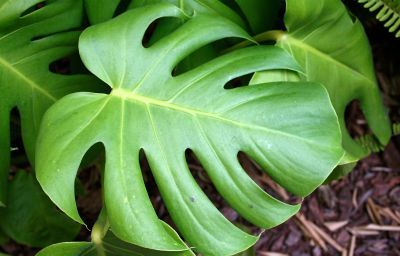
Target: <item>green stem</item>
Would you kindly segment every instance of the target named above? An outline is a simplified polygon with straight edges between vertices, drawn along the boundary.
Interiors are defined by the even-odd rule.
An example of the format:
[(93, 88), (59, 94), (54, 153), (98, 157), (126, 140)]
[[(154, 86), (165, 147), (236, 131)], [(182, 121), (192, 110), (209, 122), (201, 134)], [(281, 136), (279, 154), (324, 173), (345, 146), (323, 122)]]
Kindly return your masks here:
[(105, 208), (103, 207), (97, 220), (93, 227), (91, 235), (91, 239), (94, 245), (99, 256), (106, 256), (102, 241), (106, 234), (109, 228), (109, 224)]

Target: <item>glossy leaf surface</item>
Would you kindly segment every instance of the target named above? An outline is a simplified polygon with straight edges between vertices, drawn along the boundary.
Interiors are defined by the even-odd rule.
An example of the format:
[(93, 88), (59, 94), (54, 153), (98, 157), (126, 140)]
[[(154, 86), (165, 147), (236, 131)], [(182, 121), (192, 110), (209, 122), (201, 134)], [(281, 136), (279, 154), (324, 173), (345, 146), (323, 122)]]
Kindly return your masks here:
[(74, 182), (79, 164), (86, 151), (97, 142), (105, 144), (106, 162), (103, 187), (105, 204), (112, 231), (120, 239), (146, 248), (169, 251), (185, 250), (165, 229), (154, 211), (146, 191), (139, 163), (139, 151), (144, 151), (164, 201), (172, 218), (185, 240), (199, 252), (205, 255), (232, 255), (248, 248), (258, 239), (242, 231), (224, 218), (200, 188), (192, 176), (185, 160), (185, 150), (191, 149), (203, 165), (218, 191), (231, 206), (246, 219), (260, 227), (269, 228), (281, 223), (298, 211), (299, 206), (288, 205), (275, 199), (258, 187), (242, 168), (236, 156), (241, 150), (259, 163), (275, 181), (296, 195), (306, 196), (322, 183), (342, 157), (339, 125), (325, 89), (321, 85), (310, 83), (276, 83), (248, 86), (227, 90), (223, 86), (233, 78), (263, 70), (285, 69), (298, 70), (297, 66), (284, 50), (271, 46), (255, 46), (226, 54), (178, 76), (171, 75), (175, 66), (189, 54), (209, 43), (227, 37), (249, 38), (239, 26), (222, 17), (196, 14), (180, 27), (145, 49), (142, 44), (142, 38), (149, 25), (159, 17), (182, 17), (181, 10), (170, 4), (160, 4), (132, 10), (110, 21), (87, 29), (80, 38), (80, 54), (87, 68), (112, 88), (111, 94), (77, 93), (63, 98), (48, 111), (44, 119), (37, 149), (37, 177), (44, 190), (61, 209), (78, 222), (82, 222), (75, 205)]
[(307, 0), (287, 0), (287, 11), (285, 15), (285, 22), (288, 32), (277, 36), (278, 40), (277, 44), (293, 55), (304, 70), (303, 80), (321, 82), (328, 91), (340, 121), (343, 139), (343, 145), (348, 154), (343, 162), (350, 162), (358, 160), (368, 154), (368, 150), (364, 149), (351, 138), (346, 128), (344, 117), (346, 107), (352, 100), (359, 100), (364, 114), (372, 131), (382, 144), (386, 144), (390, 138), (391, 132), (387, 114), (382, 102), (374, 71), (370, 47), (362, 26), (358, 20), (354, 21), (340, 0), (323, 0), (319, 1)]
[(30, 160), (34, 160), (34, 150), (36, 138), (42, 116), (47, 108), (59, 98), (69, 93), (84, 89), (90, 78), (80, 75), (70, 76), (52, 73), (49, 69), (51, 63), (76, 51), (79, 32), (63, 32), (80, 26), (82, 17), (82, 2), (78, 0), (66, 0), (50, 1), (43, 7), (38, 9), (34, 6), (42, 0), (15, 0), (11, 1), (0, 1), (0, 121), (0, 204), (4, 204), (10, 156), (10, 113), (13, 108), (17, 108), (21, 116), (22, 134), (25, 150)]

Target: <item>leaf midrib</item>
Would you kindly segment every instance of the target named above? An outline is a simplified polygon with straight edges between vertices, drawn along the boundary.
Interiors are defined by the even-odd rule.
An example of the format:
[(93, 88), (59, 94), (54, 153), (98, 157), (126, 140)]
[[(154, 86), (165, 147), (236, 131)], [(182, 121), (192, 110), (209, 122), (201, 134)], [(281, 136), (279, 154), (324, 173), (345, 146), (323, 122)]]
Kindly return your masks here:
[(307, 51), (311, 52), (320, 57), (323, 59), (327, 60), (328, 62), (332, 62), (336, 65), (341, 67), (349, 72), (354, 74), (362, 79), (366, 81), (366, 83), (373, 87), (375, 86), (375, 83), (370, 79), (360, 72), (345, 64), (335, 59), (328, 54), (325, 53), (314, 47), (309, 44), (308, 44), (303, 41), (293, 37), (288, 34), (283, 35), (278, 41), (279, 43), (291, 45), (292, 44), (304, 49)]
[(110, 96), (114, 96), (122, 99), (123, 100), (131, 100), (137, 102), (143, 103), (146, 107), (149, 105), (153, 105), (174, 110), (192, 115), (193, 116), (204, 116), (209, 118), (216, 119), (223, 122), (232, 124), (238, 127), (243, 128), (258, 130), (269, 133), (279, 134), (279, 135), (288, 137), (305, 142), (305, 143), (313, 145), (326, 147), (326, 146), (319, 144), (314, 141), (309, 140), (299, 136), (281, 131), (272, 129), (262, 126), (245, 124), (239, 122), (235, 120), (225, 118), (215, 113), (206, 112), (194, 109), (187, 106), (183, 107), (168, 101), (159, 100), (141, 95), (119, 88), (112, 90)]
[(57, 98), (52, 95), (47, 91), (41, 87), (36, 83), (24, 74), (19, 70), (9, 63), (4, 59), (1, 56), (0, 58), (0, 66), (2, 66), (7, 70), (8, 70), (16, 76), (25, 81), (27, 85), (29, 85), (30, 88), (37, 91), (45, 96), (51, 100), (51, 101), (56, 102), (57, 100)]

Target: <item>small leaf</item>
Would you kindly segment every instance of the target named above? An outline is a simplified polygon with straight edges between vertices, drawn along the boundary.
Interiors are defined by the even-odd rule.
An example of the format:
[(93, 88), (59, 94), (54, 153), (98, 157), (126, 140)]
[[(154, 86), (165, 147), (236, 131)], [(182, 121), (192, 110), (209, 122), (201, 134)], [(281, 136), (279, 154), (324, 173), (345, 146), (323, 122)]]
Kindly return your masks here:
[(142, 46), (142, 38), (149, 25), (160, 17), (179, 17), (183, 15), (180, 9), (170, 4), (159, 4), (131, 10), (109, 21), (89, 28), (81, 35), (79, 47), (82, 59), (89, 70), (113, 88), (111, 94), (77, 93), (64, 97), (46, 113), (39, 138), (37, 150), (37, 177), (43, 188), (55, 203), (74, 220), (82, 222), (76, 207), (74, 192), (74, 182), (79, 164), (86, 151), (97, 142), (105, 144), (106, 164), (104, 174), (104, 200), (112, 231), (120, 239), (148, 249), (171, 251), (181, 251), (186, 249), (174, 240), (158, 218), (148, 197), (139, 164), (139, 151), (144, 151), (164, 201), (173, 220), (185, 240), (197, 251), (206, 255), (231, 255), (247, 249), (257, 241), (258, 237), (247, 234), (232, 224), (219, 212), (193, 179), (185, 160), (185, 150), (191, 149), (203, 165), (220, 194), (243, 217), (260, 227), (269, 228), (280, 224), (298, 211), (299, 205), (289, 205), (277, 200), (262, 190), (245, 172), (236, 157), (241, 150), (257, 161), (274, 180), (296, 195), (306, 196), (324, 181), (343, 155), (338, 121), (325, 89), (315, 83), (276, 83), (247, 86), (229, 90), (223, 86), (234, 78), (262, 70), (287, 69), (298, 71), (298, 67), (284, 50), (271, 46), (256, 46), (228, 53), (180, 75), (172, 76), (172, 71), (180, 61), (201, 47), (217, 40), (230, 37), (249, 38), (243, 29), (225, 18), (198, 13), (177, 29), (147, 48)]
[(80, 229), (80, 225), (73, 221), (56, 208), (46, 195), (42, 191), (34, 176), (24, 171), (18, 171), (16, 175), (10, 184), (8, 192), (8, 206), (0, 210), (0, 217), (1, 215), (0, 225), (6, 234), (14, 240), (20, 243), (36, 247), (43, 247), (55, 243), (72, 240), (78, 233)]

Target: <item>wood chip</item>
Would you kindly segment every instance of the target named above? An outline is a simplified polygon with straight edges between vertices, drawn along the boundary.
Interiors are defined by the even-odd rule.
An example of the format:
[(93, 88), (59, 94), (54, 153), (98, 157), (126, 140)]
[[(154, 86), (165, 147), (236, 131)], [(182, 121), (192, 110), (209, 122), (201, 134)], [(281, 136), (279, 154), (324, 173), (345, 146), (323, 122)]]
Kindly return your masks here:
[(354, 252), (356, 244), (356, 237), (354, 234), (351, 239), (349, 250), (348, 256), (353, 256), (354, 254)]
[(344, 221), (330, 222), (325, 222), (324, 225), (332, 232), (334, 232), (347, 225), (348, 224), (348, 220)]
[(369, 224), (369, 225), (361, 227), (359, 228), (362, 229), (372, 231), (379, 231), (396, 232), (400, 232), (400, 226), (393, 226), (381, 225)]
[(352, 203), (354, 208), (358, 208), (357, 198), (358, 194), (358, 188), (356, 187), (353, 192), (352, 197)]
[(381, 234), (378, 232), (400, 232), (400, 226), (390, 226), (384, 225), (368, 224), (370, 225), (356, 227), (349, 229), (348, 229), (352, 235), (357, 236), (366, 236), (377, 235)]
[(382, 225), (383, 223), (380, 214), (380, 207), (374, 203), (372, 199), (370, 198), (368, 198), (367, 203), (367, 210), (368, 214), (373, 222), (377, 224)]
[(370, 170), (374, 172), (391, 172), (392, 170), (391, 168), (385, 167), (372, 167)]
[[(298, 213), (297, 215), (296, 213), (296, 217), (299, 221), (302, 224), (303, 228), (307, 230), (309, 234), (311, 239), (317, 243), (325, 252), (327, 251), (327, 247), (325, 242), (321, 237), (318, 232), (314, 229), (313, 225), (307, 220), (306, 219), (302, 214)], [(301, 225), (300, 228), (302, 228)]]
[(324, 231), (313, 223), (314, 222), (309, 222), (309, 223), (318, 234), (329, 244), (338, 251), (341, 252), (345, 250), (342, 246), (341, 246), (334, 240)]
[(258, 255), (263, 256), (290, 256), (287, 254), (285, 254), (273, 252), (258, 252)]
[(350, 229), (347, 230), (353, 235), (356, 236), (373, 236), (381, 234), (377, 231), (369, 230), (365, 230), (354, 228)]
[(400, 217), (398, 216), (394, 213), (392, 211), (390, 208), (382, 208), (380, 212), (381, 214), (381, 215), (393, 220), (395, 222), (397, 222), (397, 224), (400, 224)]

